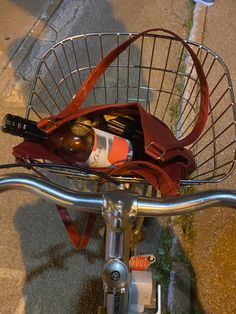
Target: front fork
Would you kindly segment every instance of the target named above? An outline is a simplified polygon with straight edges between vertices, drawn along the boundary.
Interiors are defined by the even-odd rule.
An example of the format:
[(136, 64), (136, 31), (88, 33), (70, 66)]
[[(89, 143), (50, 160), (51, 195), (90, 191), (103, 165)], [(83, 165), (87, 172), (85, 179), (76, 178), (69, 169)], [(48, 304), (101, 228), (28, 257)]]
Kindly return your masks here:
[[(106, 225), (106, 237), (105, 260), (102, 276), (104, 287), (104, 304), (106, 311), (99, 313), (114, 314), (128, 314), (129, 302), (139, 298), (141, 294), (144, 298), (147, 292), (140, 292), (145, 289), (153, 290), (153, 285), (152, 276), (150, 272), (137, 271), (131, 272), (129, 268), (130, 255), (131, 247), (133, 252), (133, 250), (136, 243), (140, 237), (140, 231), (142, 223), (137, 220), (137, 206), (136, 195), (127, 191), (124, 194), (124, 191), (116, 191), (107, 193), (104, 197), (103, 214)], [(131, 298), (129, 301), (130, 292), (131, 292)]]

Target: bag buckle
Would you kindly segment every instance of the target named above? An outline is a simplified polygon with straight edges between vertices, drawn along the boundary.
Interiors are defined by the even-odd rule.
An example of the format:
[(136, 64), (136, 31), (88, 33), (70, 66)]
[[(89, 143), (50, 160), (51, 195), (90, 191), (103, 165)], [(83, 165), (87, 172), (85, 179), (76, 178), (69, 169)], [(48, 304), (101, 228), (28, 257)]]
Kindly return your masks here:
[(160, 150), (159, 145), (158, 147), (156, 143), (152, 141), (153, 142), (151, 142), (147, 145), (145, 147), (145, 152), (154, 159), (156, 160), (160, 160), (163, 161), (163, 158), (166, 152), (167, 151), (164, 151)]

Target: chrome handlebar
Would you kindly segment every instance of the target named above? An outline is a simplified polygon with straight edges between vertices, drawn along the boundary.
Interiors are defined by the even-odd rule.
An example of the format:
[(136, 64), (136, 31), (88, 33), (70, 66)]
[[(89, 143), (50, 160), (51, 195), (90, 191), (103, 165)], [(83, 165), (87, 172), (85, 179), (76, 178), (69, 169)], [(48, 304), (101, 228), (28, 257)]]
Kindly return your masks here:
[(47, 200), (56, 204), (61, 205), (68, 207), (78, 208), (82, 211), (87, 211), (96, 212), (101, 210), (103, 204), (103, 200), (100, 193), (89, 193), (77, 192), (63, 188), (46, 180), (32, 175), (22, 174), (8, 174), (6, 175), (0, 176), (0, 192), (15, 189), (29, 191)]
[[(104, 203), (109, 195), (109, 193), (114, 193), (114, 191), (88, 193), (74, 191), (63, 188), (44, 179), (32, 175), (22, 174), (9, 174), (0, 176), (0, 193), (12, 189), (19, 189), (32, 192), (45, 199), (57, 204), (88, 212), (101, 212), (104, 206)], [(215, 206), (223, 205), (229, 207), (236, 207), (236, 191), (228, 190), (212, 190), (197, 193), (165, 199), (156, 199), (148, 197), (140, 197), (134, 193), (130, 194), (133, 199), (132, 211), (138, 215), (143, 217), (152, 216), (180, 215)], [(118, 194), (123, 193), (125, 198), (125, 191), (119, 190)]]

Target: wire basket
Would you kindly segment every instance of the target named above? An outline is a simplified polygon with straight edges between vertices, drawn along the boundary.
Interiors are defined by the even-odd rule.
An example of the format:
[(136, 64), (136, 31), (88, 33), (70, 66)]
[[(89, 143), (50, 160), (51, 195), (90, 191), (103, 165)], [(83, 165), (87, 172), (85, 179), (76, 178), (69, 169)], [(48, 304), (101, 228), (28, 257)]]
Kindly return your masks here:
[[(111, 64), (96, 84), (83, 106), (115, 103), (140, 102), (147, 111), (165, 122), (172, 130), (179, 139), (186, 136), (193, 129), (199, 110), (199, 102), (200, 96), (199, 81), (191, 58), (185, 47), (173, 37), (164, 35), (148, 34), (133, 43)], [(40, 63), (33, 83), (26, 116), (35, 120), (60, 112), (73, 98), (83, 82), (92, 70), (102, 58), (123, 41), (131, 37), (132, 33), (94, 33), (71, 37), (59, 42), (46, 53)], [(182, 181), (183, 184), (194, 184), (216, 182), (222, 181), (233, 171), (235, 160), (235, 141), (236, 137), (235, 120), (236, 115), (234, 96), (229, 71), (220, 57), (207, 47), (188, 41), (188, 43), (198, 56), (200, 60), (208, 82), (210, 95), (210, 106), (207, 123), (201, 136), (189, 149), (193, 152), (198, 167), (189, 177), (185, 177)], [(70, 171), (62, 171), (54, 170), (54, 173), (65, 175), (69, 178), (78, 180), (93, 178), (97, 176)], [(142, 182), (139, 178), (119, 178), (123, 181), (135, 183)]]

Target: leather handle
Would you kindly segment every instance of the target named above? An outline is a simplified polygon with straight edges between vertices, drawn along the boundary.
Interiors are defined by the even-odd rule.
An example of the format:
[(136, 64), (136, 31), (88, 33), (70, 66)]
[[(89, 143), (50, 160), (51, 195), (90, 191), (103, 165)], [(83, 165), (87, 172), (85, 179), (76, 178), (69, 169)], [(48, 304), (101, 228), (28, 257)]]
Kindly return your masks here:
[(156, 32), (161, 31), (171, 35), (183, 44), (188, 51), (191, 56), (194, 63), (195, 67), (200, 83), (200, 108), (197, 120), (195, 125), (192, 131), (184, 138), (179, 141), (180, 145), (185, 146), (189, 145), (195, 141), (200, 135), (204, 127), (207, 120), (209, 100), (208, 84), (207, 83), (206, 78), (199, 60), (198, 58), (190, 46), (179, 36), (173, 32), (169, 30), (162, 28), (154, 28), (142, 32), (133, 36), (118, 46), (108, 54), (105, 58), (100, 61), (87, 78), (83, 83), (80, 88), (78, 92), (74, 98), (65, 108), (65, 109), (55, 116), (48, 118), (43, 119), (38, 123), (38, 127), (42, 129), (47, 133), (49, 133), (57, 128), (61, 125), (71, 120), (72, 113), (78, 111), (88, 95), (95, 85), (98, 80), (111, 63), (132, 43), (142, 36), (147, 34), (151, 32)]

